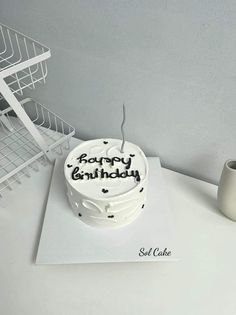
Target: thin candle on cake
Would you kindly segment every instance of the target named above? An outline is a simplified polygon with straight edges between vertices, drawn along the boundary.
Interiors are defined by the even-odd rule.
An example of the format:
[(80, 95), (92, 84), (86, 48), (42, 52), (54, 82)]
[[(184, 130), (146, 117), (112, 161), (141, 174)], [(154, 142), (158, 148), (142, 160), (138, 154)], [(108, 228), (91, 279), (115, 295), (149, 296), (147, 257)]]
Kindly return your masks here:
[(124, 132), (124, 126), (126, 119), (126, 115), (125, 106), (123, 102), (123, 120), (121, 126), (122, 142), (121, 149), (121, 153), (124, 153), (125, 135)]

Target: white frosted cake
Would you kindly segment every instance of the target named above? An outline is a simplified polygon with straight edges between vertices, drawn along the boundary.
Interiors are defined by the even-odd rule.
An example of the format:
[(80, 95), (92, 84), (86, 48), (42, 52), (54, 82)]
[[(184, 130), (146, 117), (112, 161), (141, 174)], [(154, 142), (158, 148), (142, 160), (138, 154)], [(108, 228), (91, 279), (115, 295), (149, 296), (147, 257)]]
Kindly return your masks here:
[(98, 227), (119, 227), (130, 223), (136, 219), (145, 206), (148, 176), (148, 165), (147, 160), (143, 152), (138, 146), (126, 141), (124, 147), (123, 154), (121, 150), (122, 141), (117, 139), (95, 139), (97, 140), (86, 141), (79, 145), (70, 152), (65, 162), (64, 169), (67, 187), (68, 200), (76, 216), (84, 222), (90, 225)]

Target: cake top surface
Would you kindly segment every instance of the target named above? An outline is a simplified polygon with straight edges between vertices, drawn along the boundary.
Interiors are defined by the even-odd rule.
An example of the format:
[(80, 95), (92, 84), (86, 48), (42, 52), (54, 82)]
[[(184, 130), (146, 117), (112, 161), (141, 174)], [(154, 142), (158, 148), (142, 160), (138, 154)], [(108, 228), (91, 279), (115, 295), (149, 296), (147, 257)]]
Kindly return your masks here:
[(65, 162), (64, 169), (65, 176), (67, 180), (73, 188), (85, 196), (97, 199), (104, 199), (113, 197), (127, 193), (141, 185), (142, 181), (146, 179), (148, 171), (148, 167), (147, 160), (143, 152), (138, 146), (126, 141), (124, 147), (124, 151), (122, 154), (121, 150), (122, 140), (116, 139), (97, 139), (95, 140), (86, 141), (79, 145), (70, 152)]

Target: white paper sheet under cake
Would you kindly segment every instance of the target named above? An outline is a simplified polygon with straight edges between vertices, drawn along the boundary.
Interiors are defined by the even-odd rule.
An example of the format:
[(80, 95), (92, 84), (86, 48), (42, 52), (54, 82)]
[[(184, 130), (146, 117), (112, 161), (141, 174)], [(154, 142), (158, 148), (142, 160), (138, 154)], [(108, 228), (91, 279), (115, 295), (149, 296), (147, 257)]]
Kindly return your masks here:
[(64, 159), (57, 160), (55, 163), (42, 231), (36, 261), (37, 264), (62, 264), (85, 263), (126, 262), (161, 261), (169, 261), (177, 259), (172, 218), (167, 199), (164, 182), (162, 176), (160, 162), (159, 158), (148, 158), (150, 172), (149, 176), (148, 193), (147, 202), (143, 211), (137, 219), (129, 225), (118, 229), (99, 229), (86, 225), (77, 218), (71, 210), (67, 200), (65, 183), (63, 171)]

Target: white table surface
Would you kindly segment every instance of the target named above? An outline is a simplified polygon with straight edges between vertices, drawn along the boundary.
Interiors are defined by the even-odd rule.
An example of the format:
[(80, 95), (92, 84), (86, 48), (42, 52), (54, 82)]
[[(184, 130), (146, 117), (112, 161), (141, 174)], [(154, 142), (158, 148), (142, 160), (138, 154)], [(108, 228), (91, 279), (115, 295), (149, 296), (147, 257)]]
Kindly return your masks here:
[(44, 213), (52, 167), (48, 166), (42, 168), (30, 178), (25, 178), (22, 185), (18, 185), (14, 191), (5, 193), (4, 198), (0, 199), (0, 315), (53, 315), (120, 314), (124, 315), (139, 314), (177, 314), (186, 315), (205, 314), (236, 315), (236, 224), (220, 214), (216, 207), (216, 186), (164, 169), (163, 170), (178, 236), (179, 247), (181, 260), (177, 262), (96, 264), (80, 265), (38, 265), (34, 264)]

